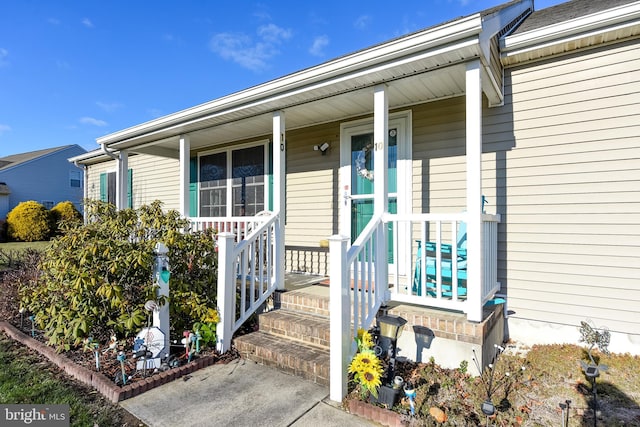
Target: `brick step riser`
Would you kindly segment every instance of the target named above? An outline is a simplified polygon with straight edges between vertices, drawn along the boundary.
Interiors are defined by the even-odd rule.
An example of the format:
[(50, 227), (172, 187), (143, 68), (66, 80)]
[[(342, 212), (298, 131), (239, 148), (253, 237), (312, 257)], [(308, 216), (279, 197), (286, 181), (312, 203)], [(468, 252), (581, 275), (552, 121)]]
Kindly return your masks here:
[(284, 352), (272, 349), (267, 346), (258, 346), (251, 343), (238, 340), (236, 343), (236, 347), (242, 357), (260, 364), (272, 367), (285, 372), (325, 386), (329, 386), (329, 371), (328, 354), (326, 358), (326, 363), (319, 363), (313, 360), (307, 360), (294, 354), (290, 351)]
[(328, 317), (330, 315), (329, 306), (329, 299), (310, 295), (299, 294), (295, 292), (274, 293), (275, 300), (275, 307), (295, 311), (319, 315)]
[(263, 332), (314, 345), (324, 347), (328, 349), (330, 344), (330, 326), (328, 321), (321, 324), (317, 324), (311, 325), (303, 319), (291, 319), (287, 320), (277, 319), (261, 315), (259, 318), (259, 330)]

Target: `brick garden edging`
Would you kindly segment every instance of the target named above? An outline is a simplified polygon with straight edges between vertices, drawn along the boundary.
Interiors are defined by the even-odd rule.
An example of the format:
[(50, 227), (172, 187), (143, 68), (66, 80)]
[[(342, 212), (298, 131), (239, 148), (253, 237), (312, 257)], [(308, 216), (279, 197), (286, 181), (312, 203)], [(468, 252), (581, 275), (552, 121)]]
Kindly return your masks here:
[(356, 399), (348, 399), (348, 406), (349, 412), (365, 419), (375, 422), (384, 426), (393, 427), (403, 427), (409, 424), (403, 420), (404, 416), (398, 413), (372, 404)]
[(106, 398), (114, 403), (136, 396), (146, 391), (174, 380), (197, 370), (215, 363), (215, 358), (209, 355), (201, 357), (183, 366), (159, 373), (140, 381), (121, 387), (99, 372), (92, 371), (72, 361), (63, 355), (58, 353), (51, 347), (27, 335), (6, 321), (0, 321), (0, 329), (13, 339), (41, 354), (57, 366), (75, 379), (93, 388), (99, 392)]

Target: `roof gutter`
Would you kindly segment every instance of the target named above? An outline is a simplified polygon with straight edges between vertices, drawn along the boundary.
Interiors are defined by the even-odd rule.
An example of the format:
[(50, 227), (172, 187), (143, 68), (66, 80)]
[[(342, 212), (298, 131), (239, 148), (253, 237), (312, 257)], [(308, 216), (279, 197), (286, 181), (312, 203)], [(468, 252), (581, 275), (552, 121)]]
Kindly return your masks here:
[(621, 27), (637, 25), (637, 20), (640, 16), (640, 1), (609, 9), (589, 15), (518, 34), (507, 36), (501, 40), (501, 50), (504, 56), (514, 55), (545, 46), (556, 43), (562, 40), (570, 40), (581, 37), (587, 34), (594, 34), (612, 27)]

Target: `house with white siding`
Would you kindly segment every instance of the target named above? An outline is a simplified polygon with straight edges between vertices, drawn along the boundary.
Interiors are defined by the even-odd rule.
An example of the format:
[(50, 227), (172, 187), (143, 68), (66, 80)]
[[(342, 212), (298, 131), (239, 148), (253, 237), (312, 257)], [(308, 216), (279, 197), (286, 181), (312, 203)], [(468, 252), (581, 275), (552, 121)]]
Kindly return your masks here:
[[(98, 138), (100, 149), (71, 159), (86, 166), (86, 197), (113, 201), (118, 207), (139, 206), (157, 199), (191, 220), (194, 229), (216, 227), (220, 246), (218, 295), (220, 308), (234, 304), (236, 288), (241, 290), (240, 310), (226, 310), (219, 326), (220, 350), (229, 348), (234, 330), (242, 323), (235, 313), (249, 313), (273, 294), (283, 293), (285, 275), (292, 272), (329, 278), (331, 396), (338, 401), (345, 392), (344, 367), (349, 358), (352, 328), (371, 326), (381, 306), (393, 307), (413, 324), (398, 343), (408, 356), (446, 362), (456, 347), (438, 347), (440, 342), (459, 340), (477, 345), (481, 353), (503, 338), (501, 324), (510, 338), (526, 343), (578, 342), (580, 321), (588, 320), (611, 331), (611, 351), (640, 353), (640, 0), (575, 0), (537, 11), (533, 0), (516, 0), (472, 15), (449, 21), (173, 114)], [(425, 307), (442, 315), (417, 321), (413, 308)], [(418, 333), (426, 330), (433, 340), (420, 345)], [(478, 342), (464, 337), (481, 325)]]
[(33, 200), (43, 204), (48, 209), (63, 201), (71, 201), (82, 212), (83, 182), (83, 169), (67, 161), (69, 157), (85, 154), (86, 150), (78, 145), (67, 145), (6, 156), (0, 158), (0, 218), (5, 218), (10, 211), (21, 202)]

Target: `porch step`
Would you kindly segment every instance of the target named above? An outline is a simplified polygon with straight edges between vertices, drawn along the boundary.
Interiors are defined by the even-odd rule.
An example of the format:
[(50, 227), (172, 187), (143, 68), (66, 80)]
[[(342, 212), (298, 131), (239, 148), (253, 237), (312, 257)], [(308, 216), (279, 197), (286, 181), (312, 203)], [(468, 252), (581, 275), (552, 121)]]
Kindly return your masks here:
[(285, 372), (298, 376), (321, 385), (329, 386), (329, 349), (297, 341), (281, 336), (259, 331), (236, 338), (235, 343), (237, 349), (242, 357), (264, 365), (274, 367)]
[(321, 286), (316, 286), (305, 288), (305, 290), (294, 290), (283, 292), (274, 292), (274, 306), (277, 308), (287, 309), (292, 311), (309, 313), (329, 317), (330, 314), (328, 288)]
[(265, 313), (259, 314), (259, 330), (269, 334), (282, 336), (294, 340), (317, 346), (328, 348), (330, 344), (329, 320), (327, 317), (284, 309), (279, 309)]
[(295, 291), (275, 292), (274, 297), (274, 310), (259, 315), (259, 331), (234, 338), (235, 347), (242, 357), (286, 372), (325, 386), (329, 386), (329, 322), (328, 297), (311, 290), (307, 292)]

